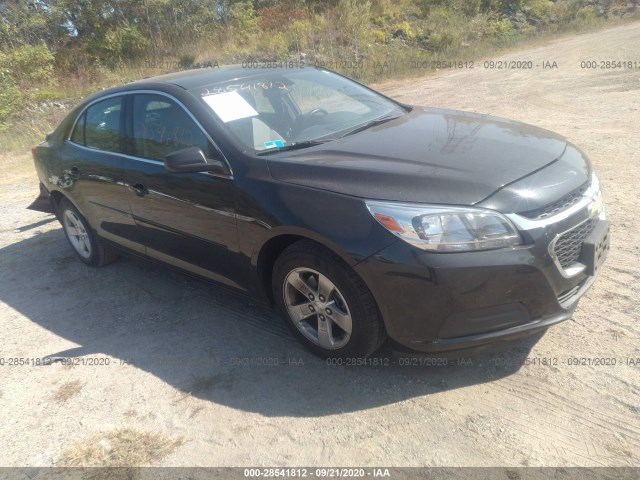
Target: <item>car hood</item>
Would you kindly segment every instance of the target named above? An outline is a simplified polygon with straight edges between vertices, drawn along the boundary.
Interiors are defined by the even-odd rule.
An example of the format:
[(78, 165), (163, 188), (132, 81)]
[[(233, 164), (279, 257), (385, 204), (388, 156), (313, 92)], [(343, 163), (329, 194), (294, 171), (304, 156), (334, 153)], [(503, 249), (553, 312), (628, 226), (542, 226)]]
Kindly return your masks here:
[(502, 188), (556, 161), (564, 153), (567, 143), (563, 137), (548, 131), (511, 120), (485, 115), (442, 109), (415, 107), (412, 111), (399, 118), (332, 142), (302, 150), (281, 153), (268, 157), (268, 165), (272, 176), (279, 181), (371, 199), (411, 202), (472, 205), (480, 202)]

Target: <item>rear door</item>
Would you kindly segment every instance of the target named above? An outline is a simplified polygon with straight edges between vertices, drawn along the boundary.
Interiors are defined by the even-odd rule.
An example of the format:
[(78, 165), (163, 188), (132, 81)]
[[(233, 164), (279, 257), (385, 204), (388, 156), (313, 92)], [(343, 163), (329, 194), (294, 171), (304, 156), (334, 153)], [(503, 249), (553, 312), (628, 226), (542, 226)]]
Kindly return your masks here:
[(145, 245), (149, 256), (199, 275), (238, 287), (241, 283), (238, 270), (231, 262), (238, 250), (238, 239), (235, 214), (235, 187), (231, 175), (216, 175), (209, 173), (169, 173), (164, 166), (164, 156), (175, 151), (194, 146), (201, 148), (208, 158), (220, 158), (220, 154), (202, 128), (180, 103), (171, 97), (152, 93), (133, 93), (129, 100), (128, 136), (130, 140), (130, 156), (125, 160), (126, 182), (131, 210), (138, 228), (140, 243)]
[(66, 193), (77, 206), (100, 236), (138, 252), (144, 252), (144, 248), (135, 240), (136, 226), (131, 215), (127, 192), (124, 186), (124, 159), (125, 147), (124, 140), (125, 96), (115, 95), (91, 103), (78, 117), (68, 139), (64, 142), (60, 150), (61, 169), (57, 183), (65, 189)]

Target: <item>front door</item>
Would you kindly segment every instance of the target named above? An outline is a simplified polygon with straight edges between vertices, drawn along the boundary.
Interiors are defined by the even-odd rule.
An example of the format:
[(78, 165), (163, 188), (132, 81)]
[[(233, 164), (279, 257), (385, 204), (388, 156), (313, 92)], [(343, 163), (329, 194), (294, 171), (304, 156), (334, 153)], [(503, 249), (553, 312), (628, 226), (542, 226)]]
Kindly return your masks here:
[(210, 159), (220, 155), (200, 127), (179, 103), (168, 97), (157, 94), (134, 94), (130, 100), (129, 130), (131, 154), (125, 161), (126, 181), (132, 213), (138, 227), (140, 244), (145, 245), (149, 256), (196, 274), (238, 287), (242, 284), (239, 269), (234, 267), (238, 249), (238, 238), (235, 214), (234, 184), (232, 178), (208, 173), (169, 173), (164, 166), (164, 158), (169, 153), (193, 146), (200, 147)]

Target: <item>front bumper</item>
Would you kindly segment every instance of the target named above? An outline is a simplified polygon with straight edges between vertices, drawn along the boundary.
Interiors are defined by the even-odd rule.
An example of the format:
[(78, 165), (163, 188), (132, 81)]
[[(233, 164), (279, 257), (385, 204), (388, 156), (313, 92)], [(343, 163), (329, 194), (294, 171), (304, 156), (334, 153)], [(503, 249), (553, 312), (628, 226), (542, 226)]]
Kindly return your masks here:
[(553, 248), (559, 237), (589, 221), (595, 223), (594, 232), (607, 233), (606, 242), (601, 239), (596, 247), (608, 249), (608, 223), (601, 212), (594, 212), (589, 202), (584, 202), (584, 208), (579, 205), (569, 214), (539, 223), (533, 222), (518, 226), (526, 245), (508, 250), (443, 254), (423, 251), (400, 240), (360, 263), (355, 268), (373, 293), (390, 337), (402, 346), (412, 350), (427, 352), (438, 352), (475, 347), (501, 340), (509, 340), (529, 335), (570, 318), (579, 300), (594, 282), (600, 265), (606, 256), (606, 250), (594, 263), (592, 251), (597, 250), (588, 238), (584, 240), (583, 253), (578, 263), (570, 269), (562, 269)]
[(572, 312), (562, 312), (552, 316), (538, 320), (533, 321), (501, 330), (466, 336), (451, 338), (441, 338), (434, 341), (420, 342), (422, 341), (416, 341), (400, 344), (407, 350), (428, 353), (435, 353), (471, 349), (500, 342), (512, 341), (527, 337), (571, 318)]

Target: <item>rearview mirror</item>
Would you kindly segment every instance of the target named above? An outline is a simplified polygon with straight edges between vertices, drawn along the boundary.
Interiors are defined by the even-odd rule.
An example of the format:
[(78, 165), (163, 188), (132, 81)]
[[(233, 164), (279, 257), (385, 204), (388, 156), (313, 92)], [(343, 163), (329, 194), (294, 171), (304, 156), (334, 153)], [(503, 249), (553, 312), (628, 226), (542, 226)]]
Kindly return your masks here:
[(221, 161), (216, 159), (207, 159), (201, 149), (197, 147), (190, 147), (185, 149), (179, 150), (171, 153), (166, 156), (164, 161), (165, 169), (173, 173), (185, 173), (208, 172), (228, 173), (227, 169)]

